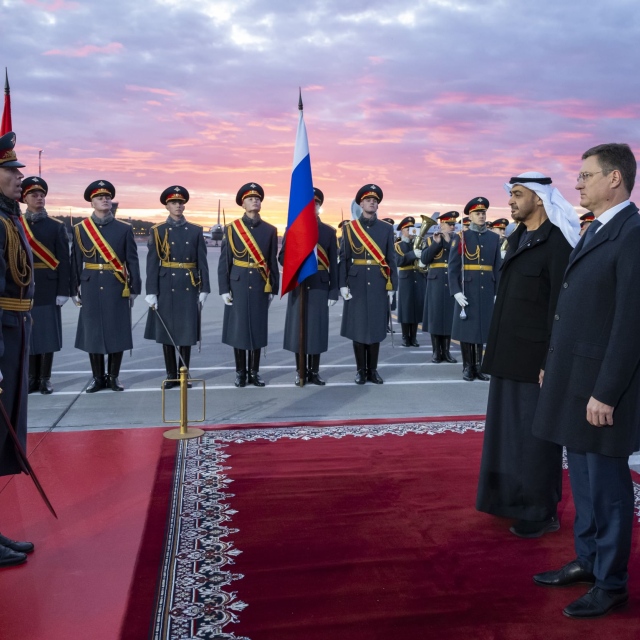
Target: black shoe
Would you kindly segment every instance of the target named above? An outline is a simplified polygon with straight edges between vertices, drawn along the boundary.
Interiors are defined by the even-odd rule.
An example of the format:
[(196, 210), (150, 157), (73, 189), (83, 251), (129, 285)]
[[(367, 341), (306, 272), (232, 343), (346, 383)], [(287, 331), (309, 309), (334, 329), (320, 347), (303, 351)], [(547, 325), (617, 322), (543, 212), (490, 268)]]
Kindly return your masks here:
[(53, 386), (51, 385), (50, 380), (49, 378), (43, 378), (40, 380), (39, 389), (40, 393), (48, 395), (48, 394), (52, 394), (53, 390)]
[(34, 551), (34, 544), (30, 542), (24, 542), (14, 541), (1, 534), (0, 535), (0, 545), (8, 548), (15, 552), (27, 554)]
[(366, 381), (366, 373), (364, 369), (358, 369), (357, 372), (355, 379), (355, 383), (359, 385), (364, 385)]
[(27, 559), (27, 555), (21, 552), (17, 552), (9, 548), (10, 547), (0, 546), (0, 567), (6, 567), (19, 565), (24, 563)]
[(40, 390), (40, 380), (37, 378), (31, 378), (30, 376), (28, 383), (28, 394), (36, 392)]
[(440, 337), (436, 335), (431, 335), (432, 351), (432, 356), (431, 363), (440, 363), (443, 361), (442, 358), (440, 344), (439, 339)]
[(613, 591), (608, 591), (598, 587), (593, 586), (585, 595), (568, 605), (563, 611), (564, 615), (571, 618), (584, 619), (598, 618), (605, 616), (616, 609), (627, 604), (630, 597), (626, 588)]
[(326, 383), (320, 376), (318, 372), (316, 372), (310, 371), (308, 375), (308, 382), (319, 386), (324, 386)]
[(372, 369), (367, 372), (367, 380), (375, 384), (383, 384), (384, 381), (378, 373), (376, 369)]
[(544, 572), (533, 576), (534, 582), (540, 586), (559, 587), (571, 586), (577, 584), (591, 584), (595, 583), (595, 577), (592, 572), (584, 569), (577, 559), (570, 562), (559, 570)]
[(253, 385), (257, 387), (264, 387), (265, 383), (257, 371), (250, 371), (248, 377), (248, 382)]
[(234, 384), (237, 387), (244, 387), (246, 386), (247, 376), (246, 371), (236, 371), (236, 376)]
[(103, 375), (99, 377), (94, 377), (87, 388), (85, 393), (94, 393), (105, 388), (104, 380)]
[(119, 380), (117, 376), (113, 375), (109, 375), (107, 376), (108, 380), (108, 386), (111, 390), (116, 391), (123, 391), (124, 387), (119, 383)]
[(411, 344), (412, 347), (418, 347), (420, 346), (416, 339), (412, 339), (410, 344)]
[(167, 378), (165, 381), (164, 386), (165, 390), (173, 389), (174, 388), (179, 386), (179, 382), (174, 382), (173, 379)]
[(542, 521), (535, 521), (519, 520), (508, 530), (515, 535), (524, 538), (537, 538), (542, 536), (546, 533), (555, 532), (560, 529), (560, 523), (556, 515), (550, 518)]
[(403, 335), (402, 342), (402, 346), (405, 347), (410, 347), (411, 345), (410, 339), (408, 337), (404, 336)]
[(468, 381), (472, 381), (475, 379), (472, 367), (468, 366), (470, 367), (465, 367), (463, 370), (463, 380)]
[(456, 359), (451, 356), (450, 350), (451, 336), (443, 336), (442, 338), (443, 342), (441, 351), (444, 359), (448, 363), (457, 363), (457, 359)]

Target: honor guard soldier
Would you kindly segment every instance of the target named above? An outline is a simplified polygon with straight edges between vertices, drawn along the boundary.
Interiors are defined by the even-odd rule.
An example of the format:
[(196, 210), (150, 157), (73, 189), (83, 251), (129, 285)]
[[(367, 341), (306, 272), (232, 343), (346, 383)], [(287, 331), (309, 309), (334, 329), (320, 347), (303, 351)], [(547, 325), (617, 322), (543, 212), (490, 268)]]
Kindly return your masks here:
[(265, 384), (259, 373), (260, 349), (268, 345), (268, 312), (270, 303), (279, 288), (279, 271), (277, 257), (277, 228), (261, 219), (260, 212), (264, 194), (263, 188), (257, 183), (247, 183), (237, 192), (236, 203), (244, 209), (244, 215), (226, 226), (218, 268), (219, 293), (225, 304), (223, 323), (222, 342), (234, 348), (236, 371), (235, 387), (243, 387), (248, 383), (262, 388)]
[(450, 256), (449, 281), (449, 288), (458, 305), (454, 310), (452, 330), (452, 338), (460, 341), (463, 360), (463, 380), (470, 381), (477, 379), (488, 381), (490, 377), (481, 372), (483, 345), (487, 341), (497, 287), (498, 271), (501, 263), (500, 246), (500, 239), (496, 234), (489, 232), (486, 226), (486, 213), (490, 202), (481, 196), (471, 200), (466, 206), (464, 212), (469, 215), (471, 221), (469, 230), (464, 231), (452, 241)]
[[(505, 237), (505, 231), (510, 222), (505, 218), (501, 218), (496, 220), (491, 223), (490, 229), (499, 236), (502, 241)], [(487, 225), (489, 228), (489, 223)]]
[[(0, 401), (5, 411), (0, 414), (0, 476), (19, 474), (24, 470), (10, 431), (14, 432), (24, 451), (26, 451), (27, 430), (28, 352), (32, 324), (30, 310), (33, 302), (34, 288), (32, 254), (20, 218), (20, 209), (17, 202), (21, 196), (21, 182), (24, 177), (20, 170), (24, 165), (18, 162), (14, 149), (16, 137), (12, 131), (0, 137), (0, 375), (1, 396)], [(0, 534), (0, 568), (24, 563), (35, 546), (29, 542), (16, 542)], [(6, 422), (7, 417), (12, 420), (12, 425)]]
[[(305, 279), (300, 286), (306, 287), (307, 293), (305, 305), (306, 321), (306, 338), (305, 353), (307, 353), (307, 381), (317, 385), (325, 385), (325, 381), (319, 376), (320, 355), (328, 350), (329, 316), (329, 307), (335, 305), (339, 296), (336, 229), (322, 222), (319, 217), (324, 199), (323, 191), (314, 187), (314, 197), (319, 235), (317, 250), (318, 272)], [(300, 287), (295, 287), (288, 295), (283, 348), (295, 353), (296, 365), (296, 385), (300, 384), (299, 374), (300, 318)], [(280, 265), (284, 264), (286, 233), (279, 256)]]
[(427, 246), (423, 249), (420, 259), (421, 263), (428, 267), (426, 292), (423, 316), (422, 320), (423, 330), (430, 333), (433, 353), (432, 358), (432, 363), (440, 363), (444, 361), (450, 363), (457, 363), (456, 359), (452, 357), (450, 352), (451, 334), (455, 301), (451, 294), (449, 284), (449, 266), (451, 245), (456, 221), (459, 216), (458, 211), (451, 211), (438, 216), (439, 229), (433, 233), (432, 237), (427, 238)]
[(586, 232), (590, 225), (595, 219), (595, 215), (591, 212), (588, 212), (580, 216), (580, 237)]
[(466, 216), (462, 218), (462, 225), (465, 230), (469, 228), (471, 220), (469, 216)]
[[(397, 291), (394, 291), (388, 311), (387, 318), (387, 334), (395, 333), (392, 322), (391, 313), (397, 310)], [(381, 218), (380, 220), (389, 224), (395, 229), (395, 221), (391, 218)], [(400, 237), (396, 235), (394, 230), (394, 242), (396, 245), (400, 241)]]
[(181, 361), (189, 370), (191, 349), (201, 338), (201, 309), (210, 291), (210, 286), (206, 244), (201, 226), (187, 221), (184, 216), (185, 205), (189, 200), (189, 191), (181, 186), (175, 185), (164, 190), (159, 199), (169, 212), (168, 220), (152, 227), (148, 245), (146, 277), (146, 301), (153, 310), (148, 314), (144, 337), (162, 344), (167, 376), (166, 388), (178, 387), (178, 365), (176, 351), (178, 347)]
[(373, 183), (364, 186), (357, 192), (355, 200), (362, 208), (362, 218), (345, 223), (340, 252), (339, 275), (340, 291), (345, 301), (342, 318), (341, 335), (353, 341), (357, 369), (356, 384), (363, 384), (368, 380), (376, 384), (382, 384), (383, 380), (377, 372), (379, 345), (386, 336), (389, 305), (397, 286), (396, 258), (393, 227), (377, 218), (376, 212), (383, 197), (381, 188)]
[[(115, 195), (115, 187), (106, 180), (97, 180), (85, 189), (84, 198), (93, 208), (92, 215), (74, 226), (72, 285), (74, 301), (80, 308), (75, 347), (89, 353), (93, 378), (86, 391), (91, 394), (107, 387), (117, 392), (123, 390), (118, 378), (124, 350), (132, 349), (131, 307), (135, 298), (142, 291), (136, 243), (131, 225), (114, 218), (111, 209), (111, 202)], [(107, 371), (105, 376), (104, 354), (108, 355)]]
[(43, 394), (50, 394), (53, 390), (50, 380), (54, 352), (61, 351), (62, 343), (61, 308), (70, 298), (70, 257), (68, 237), (63, 223), (56, 219), (49, 217), (45, 208), (45, 199), (48, 193), (48, 185), (42, 178), (33, 176), (23, 180), (21, 188), (22, 193), (21, 200), (27, 207), (22, 223), (33, 254), (35, 291), (33, 308), (31, 312), (34, 327), (31, 333), (29, 364), (29, 393), (39, 391)]
[(394, 245), (397, 254), (398, 276), (398, 320), (402, 328), (402, 344), (406, 347), (419, 347), (417, 340), (417, 332), (418, 326), (422, 319), (426, 286), (425, 274), (419, 268), (420, 251), (414, 251), (414, 240), (409, 234), (409, 230), (415, 226), (415, 219), (410, 216), (403, 219), (397, 227), (400, 232), (400, 240)]

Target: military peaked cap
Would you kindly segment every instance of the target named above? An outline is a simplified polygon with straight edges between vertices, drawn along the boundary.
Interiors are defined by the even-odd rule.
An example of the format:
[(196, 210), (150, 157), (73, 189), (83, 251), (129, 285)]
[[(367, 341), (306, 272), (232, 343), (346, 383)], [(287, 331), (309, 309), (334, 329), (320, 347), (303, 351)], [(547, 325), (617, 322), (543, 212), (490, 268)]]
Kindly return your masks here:
[(496, 220), (492, 222), (492, 228), (506, 229), (510, 221), (504, 218), (502, 218)]
[(161, 204), (166, 205), (170, 201), (181, 201), (185, 203), (189, 201), (190, 196), (188, 190), (183, 187), (175, 185), (164, 190), (160, 196), (160, 200)]
[(323, 192), (319, 189), (314, 187), (314, 199), (318, 201), (320, 205), (322, 205), (324, 201), (324, 196)]
[(405, 228), (407, 228), (415, 226), (415, 218), (411, 216), (408, 216), (403, 219), (397, 226), (397, 230), (400, 231)]
[(459, 212), (455, 211), (450, 211), (440, 215), (437, 219), (441, 222), (454, 222), (455, 224), (455, 220), (459, 217)]
[(25, 166), (23, 163), (18, 162), (15, 150), (14, 150), (16, 142), (16, 135), (11, 131), (0, 137), (0, 168), (21, 168)]
[(236, 203), (241, 207), (245, 198), (253, 196), (257, 196), (262, 202), (264, 198), (264, 190), (259, 184), (255, 183), (247, 183), (240, 188), (237, 194), (236, 199)]
[(465, 207), (464, 210), (465, 215), (469, 215), (472, 211), (486, 211), (489, 207), (489, 202), (486, 198), (482, 197), (476, 197), (469, 201)]
[(359, 189), (357, 193), (355, 198), (356, 204), (360, 205), (362, 200), (368, 197), (375, 197), (380, 203), (383, 198), (383, 194), (382, 189), (378, 186), (374, 184), (367, 184)]
[(112, 183), (106, 180), (100, 180), (93, 182), (85, 189), (84, 198), (89, 203), (94, 197), (102, 195), (109, 195), (112, 199), (115, 197), (116, 191)]
[(43, 191), (45, 196), (48, 194), (48, 186), (45, 180), (39, 177), (32, 176), (34, 177), (28, 177), (23, 180), (21, 186), (21, 201), (24, 202), (24, 197), (29, 193), (36, 191)]

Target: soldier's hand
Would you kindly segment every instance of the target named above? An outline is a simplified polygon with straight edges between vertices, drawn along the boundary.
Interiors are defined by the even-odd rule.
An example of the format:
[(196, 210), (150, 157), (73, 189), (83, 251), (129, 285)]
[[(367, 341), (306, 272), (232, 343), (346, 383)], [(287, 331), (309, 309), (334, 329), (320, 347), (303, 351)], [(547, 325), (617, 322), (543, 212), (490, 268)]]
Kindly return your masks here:
[(68, 301), (69, 297), (67, 296), (56, 296), (56, 305), (61, 307)]
[(393, 302), (394, 292), (392, 291), (388, 291), (388, 298), (390, 303)]
[(157, 295), (153, 294), (148, 294), (145, 298), (145, 302), (151, 307), (157, 307), (158, 302), (158, 298)]
[(328, 307), (330, 307), (334, 306), (337, 302), (337, 300), (328, 299)]
[(455, 299), (461, 307), (465, 307), (468, 305), (468, 301), (465, 295), (460, 292), (457, 293), (453, 295)]
[(78, 294), (77, 296), (72, 296), (72, 299), (74, 303), (77, 307), (81, 307), (82, 305), (81, 298)]
[(138, 294), (133, 294), (132, 292), (129, 297), (130, 305), (131, 309), (134, 305), (135, 300), (138, 296)]
[(539, 386), (542, 387), (544, 378), (544, 371), (542, 368), (539, 373)]
[(442, 240), (442, 236), (440, 232), (434, 232), (433, 236), (433, 240), (436, 244), (441, 243)]
[(209, 294), (206, 292), (200, 292), (199, 297), (199, 303), (203, 306)]
[(586, 416), (588, 422), (592, 425), (598, 427), (609, 426), (613, 426), (613, 417), (614, 407), (605, 404), (591, 397), (587, 405)]
[(228, 293), (221, 294), (221, 297), (225, 305), (230, 306), (232, 306), (232, 295), (229, 291)]
[(422, 262), (422, 261), (419, 257), (418, 260), (418, 265), (420, 269), (424, 269), (426, 266), (426, 264)]
[(0, 384), (3, 380), (3, 376), (1, 370), (0, 373)]
[(348, 287), (341, 287), (340, 289), (340, 293), (344, 300), (349, 300), (353, 297), (352, 296)]

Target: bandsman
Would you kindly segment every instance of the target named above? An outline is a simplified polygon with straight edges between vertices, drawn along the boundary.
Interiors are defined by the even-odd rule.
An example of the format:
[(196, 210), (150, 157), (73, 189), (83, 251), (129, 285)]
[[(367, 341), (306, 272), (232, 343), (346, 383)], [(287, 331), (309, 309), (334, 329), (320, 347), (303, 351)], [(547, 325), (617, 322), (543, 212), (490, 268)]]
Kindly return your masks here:
[[(80, 308), (75, 347), (88, 353), (92, 369), (93, 378), (86, 390), (89, 394), (105, 388), (121, 392), (124, 388), (118, 380), (124, 350), (132, 350), (131, 306), (141, 291), (141, 282), (136, 242), (131, 225), (114, 218), (110, 205), (115, 195), (115, 188), (108, 180), (97, 180), (86, 187), (84, 199), (91, 204), (93, 211), (90, 216), (74, 226), (72, 277), (72, 290), (74, 301)], [(104, 355), (108, 356), (106, 374)]]
[(414, 240), (410, 235), (410, 229), (415, 226), (415, 218), (409, 215), (399, 223), (397, 228), (400, 232), (400, 240), (396, 243), (395, 248), (397, 254), (398, 274), (398, 319), (402, 329), (402, 343), (404, 347), (419, 347), (417, 340), (417, 332), (418, 326), (422, 319), (426, 287), (425, 273), (419, 268), (420, 251), (414, 251)]
[(160, 201), (169, 212), (166, 222), (152, 226), (148, 246), (145, 301), (153, 308), (148, 315), (144, 337), (162, 344), (167, 376), (166, 389), (178, 386), (177, 378), (179, 369), (176, 353), (176, 346), (179, 351), (180, 361), (189, 370), (191, 349), (201, 338), (201, 310), (210, 291), (209, 271), (207, 260), (207, 249), (201, 226), (186, 220), (184, 211), (190, 197), (187, 189), (178, 185), (174, 185), (161, 192)]
[(462, 225), (465, 230), (469, 228), (471, 220), (469, 216), (464, 216), (462, 219)]
[(496, 220), (491, 223), (487, 223), (487, 226), (503, 240), (505, 237), (505, 231), (510, 222), (505, 218), (501, 218)]
[[(306, 318), (305, 351), (307, 358), (306, 374), (308, 382), (321, 386), (326, 384), (319, 374), (320, 355), (328, 350), (329, 316), (329, 307), (335, 305), (339, 296), (336, 230), (320, 220), (320, 214), (325, 194), (319, 189), (314, 187), (314, 197), (319, 236), (317, 248), (318, 272), (305, 279), (301, 286), (306, 288), (305, 314)], [(296, 385), (300, 384), (299, 374), (300, 338), (300, 287), (295, 287), (288, 295), (285, 323), (283, 348), (294, 353), (296, 362)], [(285, 234), (279, 256), (280, 265), (284, 265), (286, 238)]]
[(244, 215), (226, 226), (222, 244), (218, 270), (219, 293), (225, 304), (223, 323), (222, 342), (234, 348), (236, 371), (235, 387), (244, 387), (248, 383), (258, 387), (264, 387), (265, 383), (259, 374), (260, 351), (268, 343), (268, 312), (270, 303), (279, 288), (279, 271), (277, 257), (277, 228), (261, 219), (260, 212), (264, 194), (263, 188), (257, 183), (248, 183), (239, 189), (235, 202), (244, 209)]
[(458, 211), (450, 211), (438, 216), (439, 227), (432, 236), (427, 238), (427, 245), (423, 250), (420, 257), (421, 263), (428, 267), (426, 294), (422, 321), (423, 331), (430, 333), (432, 345), (432, 363), (438, 363), (444, 362), (457, 363), (456, 359), (452, 357), (450, 351), (451, 335), (455, 302), (450, 292), (449, 281), (449, 272), (450, 252), (456, 221), (459, 216)]
[(591, 212), (587, 212), (580, 216), (580, 230), (579, 235), (582, 236), (587, 230), (591, 224), (595, 219), (595, 215)]
[(21, 188), (21, 201), (28, 206), (22, 220), (25, 232), (33, 253), (35, 292), (32, 312), (33, 328), (31, 333), (29, 363), (29, 393), (39, 391), (43, 394), (49, 394), (54, 391), (50, 381), (54, 353), (60, 351), (62, 347), (61, 307), (67, 302), (70, 296), (70, 257), (68, 237), (63, 223), (56, 219), (48, 216), (45, 205), (48, 188), (46, 181), (40, 177), (32, 176), (23, 180)]
[(378, 207), (383, 197), (382, 189), (374, 184), (367, 184), (357, 192), (355, 200), (362, 208), (362, 217), (345, 224), (340, 250), (339, 281), (341, 294), (345, 300), (342, 319), (341, 335), (353, 341), (357, 369), (356, 384), (364, 384), (367, 380), (380, 385), (384, 382), (377, 370), (380, 342), (386, 338), (389, 305), (397, 286), (396, 257), (393, 227), (377, 218)]
[(500, 246), (500, 238), (486, 228), (486, 214), (489, 207), (489, 201), (481, 196), (471, 200), (466, 206), (464, 211), (470, 218), (470, 227), (452, 241), (450, 256), (449, 281), (449, 288), (458, 305), (454, 310), (452, 329), (452, 339), (460, 341), (463, 360), (463, 380), (470, 381), (476, 379), (488, 381), (490, 377), (481, 372), (483, 346), (487, 341), (497, 287), (498, 271), (501, 263)]

